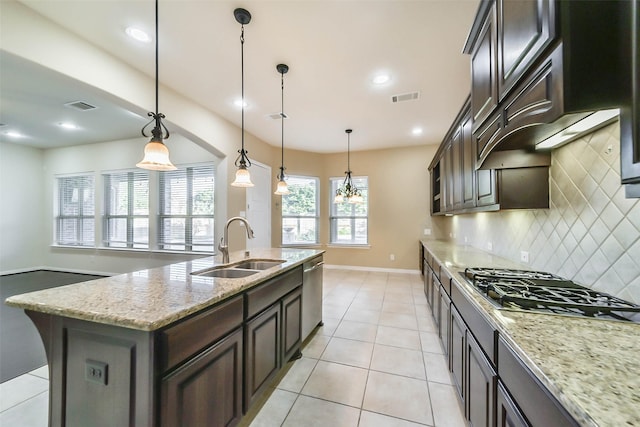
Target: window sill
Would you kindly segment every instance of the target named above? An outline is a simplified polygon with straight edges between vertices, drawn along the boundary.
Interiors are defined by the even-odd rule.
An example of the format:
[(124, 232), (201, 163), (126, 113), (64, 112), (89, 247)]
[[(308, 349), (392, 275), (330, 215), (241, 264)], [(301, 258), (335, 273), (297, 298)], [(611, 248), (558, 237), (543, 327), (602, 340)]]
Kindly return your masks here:
[(300, 243), (301, 244), (281, 244), (282, 249), (283, 248), (321, 248), (322, 246), (321, 244), (317, 243), (304, 244)]
[(56, 249), (88, 250), (99, 251), (109, 251), (126, 253), (153, 254), (180, 255), (200, 255), (203, 257), (215, 256), (217, 254), (213, 252), (195, 252), (163, 250), (138, 249), (136, 248), (119, 248), (88, 246), (60, 245), (53, 244), (49, 247)]
[(354, 249), (370, 249), (372, 245), (366, 244), (339, 244), (333, 243), (327, 245), (327, 248), (335, 248)]

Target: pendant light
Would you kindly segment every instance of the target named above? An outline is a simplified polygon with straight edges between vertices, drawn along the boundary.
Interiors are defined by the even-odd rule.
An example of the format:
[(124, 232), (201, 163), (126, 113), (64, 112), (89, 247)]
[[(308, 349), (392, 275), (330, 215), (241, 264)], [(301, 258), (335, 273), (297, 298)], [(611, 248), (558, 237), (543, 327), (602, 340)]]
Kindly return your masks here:
[(349, 203), (362, 203), (364, 200), (360, 190), (353, 184), (351, 175), (350, 164), (350, 134), (352, 133), (352, 129), (346, 129), (345, 132), (347, 133), (348, 141), (348, 166), (343, 184), (337, 189), (335, 198), (333, 202), (336, 203), (348, 202)]
[(244, 126), (244, 110), (245, 106), (244, 89), (244, 26), (250, 22), (251, 18), (251, 14), (246, 10), (242, 8), (238, 8), (234, 10), (234, 16), (237, 22), (241, 24), (241, 34), (240, 38), (241, 46), (241, 103), (242, 108), (241, 133), (241, 139), (242, 143), (241, 150), (238, 151), (239, 155), (235, 162), (237, 169), (234, 182), (231, 183), (231, 186), (240, 187), (253, 187), (254, 185), (251, 181), (249, 172), (247, 168), (251, 166), (251, 162), (247, 155), (248, 153), (244, 148), (244, 139), (245, 135)]
[(278, 64), (276, 67), (277, 71), (281, 74), (281, 114), (280, 112), (281, 120), (281, 159), (280, 174), (278, 175), (278, 179), (277, 188), (274, 194), (279, 195), (285, 195), (290, 194), (287, 184), (285, 180), (284, 167), (284, 120), (286, 116), (284, 112), (284, 74), (288, 72), (289, 68), (286, 64)]
[(178, 169), (172, 163), (169, 158), (169, 152), (163, 140), (169, 138), (170, 134), (166, 126), (162, 123), (162, 119), (165, 118), (164, 114), (158, 112), (159, 85), (158, 70), (158, 9), (158, 0), (156, 0), (155, 5), (155, 96), (156, 102), (155, 107), (155, 112), (149, 112), (147, 115), (153, 119), (142, 128), (142, 136), (148, 137), (145, 130), (150, 124), (155, 123), (155, 125), (151, 132), (151, 139), (146, 145), (144, 149), (144, 157), (136, 166), (143, 169), (161, 171), (170, 171)]

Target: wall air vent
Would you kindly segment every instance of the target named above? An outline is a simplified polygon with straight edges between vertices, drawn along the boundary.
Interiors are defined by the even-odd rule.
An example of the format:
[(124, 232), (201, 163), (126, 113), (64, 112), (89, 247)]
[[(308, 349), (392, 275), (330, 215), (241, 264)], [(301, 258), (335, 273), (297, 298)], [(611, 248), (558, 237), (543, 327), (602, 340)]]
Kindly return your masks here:
[(267, 117), (274, 120), (280, 120), (282, 116), (284, 119), (288, 119), (289, 118), (287, 114), (285, 113), (278, 112), (276, 113), (268, 114)]
[(407, 93), (403, 94), (393, 95), (391, 98), (392, 103), (396, 103), (401, 102), (415, 100), (419, 98), (420, 93), (417, 91), (415, 92)]
[(64, 104), (64, 106), (78, 110), (82, 111), (86, 111), (96, 109), (97, 107), (88, 103), (81, 101), (75, 101)]

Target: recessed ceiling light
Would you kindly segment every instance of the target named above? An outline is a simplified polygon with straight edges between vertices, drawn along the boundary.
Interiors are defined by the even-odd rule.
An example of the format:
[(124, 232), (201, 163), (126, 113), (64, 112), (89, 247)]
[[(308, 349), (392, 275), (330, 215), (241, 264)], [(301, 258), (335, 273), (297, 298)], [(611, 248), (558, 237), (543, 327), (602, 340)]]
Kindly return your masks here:
[(19, 133), (20, 132), (12, 131), (8, 131), (4, 134), (12, 138), (21, 138), (25, 136)]
[(423, 129), (420, 127), (416, 127), (412, 129), (412, 135), (417, 136), (422, 135), (423, 133)]
[(243, 107), (244, 105), (245, 109), (248, 105), (246, 101), (245, 100), (243, 104), (243, 100), (241, 98), (234, 100), (234, 105), (239, 108)]
[(72, 123), (68, 122), (62, 122), (57, 124), (64, 129), (73, 130), (78, 129), (78, 126)]
[(128, 36), (136, 40), (144, 43), (148, 43), (152, 40), (150, 36), (144, 31), (138, 28), (134, 27), (127, 27), (125, 31)]
[(376, 75), (373, 79), (373, 83), (377, 85), (382, 85), (389, 82), (391, 78), (390, 77), (388, 74), (378, 74), (380, 75)]

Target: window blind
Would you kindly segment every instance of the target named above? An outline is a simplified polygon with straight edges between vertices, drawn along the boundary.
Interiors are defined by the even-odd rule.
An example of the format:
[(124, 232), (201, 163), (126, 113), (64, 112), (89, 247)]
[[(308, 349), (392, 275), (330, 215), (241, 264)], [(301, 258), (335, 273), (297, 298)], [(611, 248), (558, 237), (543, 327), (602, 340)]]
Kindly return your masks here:
[(103, 174), (105, 203), (104, 213), (103, 240), (105, 246), (112, 247), (137, 248), (149, 248), (149, 173), (145, 171), (121, 171), (119, 172)]
[(174, 171), (160, 173), (160, 207), (158, 245), (159, 249), (172, 250), (197, 251), (213, 252), (215, 239), (214, 232), (215, 167), (210, 164), (201, 164)]
[(94, 175), (78, 175), (67, 177), (57, 177), (57, 208), (55, 234), (56, 244), (74, 246), (93, 246), (95, 242), (95, 208)]

